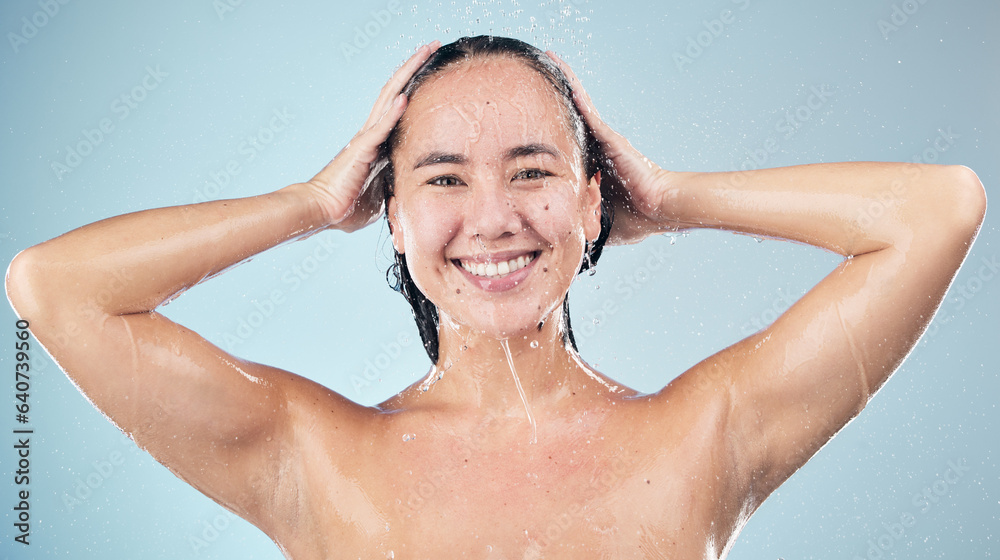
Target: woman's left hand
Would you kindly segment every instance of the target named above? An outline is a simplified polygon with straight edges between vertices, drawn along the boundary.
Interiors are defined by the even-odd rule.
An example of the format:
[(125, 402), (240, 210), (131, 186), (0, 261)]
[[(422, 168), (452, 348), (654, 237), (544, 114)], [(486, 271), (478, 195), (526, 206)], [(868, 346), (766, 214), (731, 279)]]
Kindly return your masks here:
[(652, 234), (678, 230), (685, 226), (673, 222), (665, 212), (670, 173), (657, 165), (634, 148), (625, 137), (615, 131), (601, 119), (589, 96), (569, 66), (552, 51), (547, 51), (547, 55), (554, 60), (569, 80), (572, 88), (574, 101), (613, 164), (616, 177), (602, 178), (602, 196), (611, 198), (615, 211), (615, 220), (609, 240), (611, 244), (635, 243)]

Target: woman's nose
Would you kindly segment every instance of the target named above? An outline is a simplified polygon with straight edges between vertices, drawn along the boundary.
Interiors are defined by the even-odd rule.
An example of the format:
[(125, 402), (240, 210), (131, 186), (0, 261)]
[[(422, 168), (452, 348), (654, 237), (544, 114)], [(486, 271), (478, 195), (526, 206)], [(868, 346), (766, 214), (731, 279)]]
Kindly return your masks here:
[(518, 233), (522, 226), (522, 219), (518, 212), (515, 201), (504, 184), (492, 181), (488, 184), (481, 184), (473, 187), (466, 220), (466, 224), (473, 236), (478, 235), (483, 239), (497, 239), (504, 236)]

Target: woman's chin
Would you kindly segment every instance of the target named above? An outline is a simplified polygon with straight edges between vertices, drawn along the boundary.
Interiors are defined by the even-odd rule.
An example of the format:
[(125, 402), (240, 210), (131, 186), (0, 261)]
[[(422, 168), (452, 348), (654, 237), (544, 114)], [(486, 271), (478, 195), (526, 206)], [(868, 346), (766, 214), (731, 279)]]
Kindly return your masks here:
[(472, 317), (467, 314), (457, 317), (453, 315), (442, 314), (442, 328), (449, 325), (463, 335), (470, 332), (482, 337), (500, 340), (527, 337), (537, 337), (541, 325), (551, 319), (552, 313), (543, 315), (538, 313), (537, 308), (534, 313), (499, 313), (492, 315), (485, 313)]

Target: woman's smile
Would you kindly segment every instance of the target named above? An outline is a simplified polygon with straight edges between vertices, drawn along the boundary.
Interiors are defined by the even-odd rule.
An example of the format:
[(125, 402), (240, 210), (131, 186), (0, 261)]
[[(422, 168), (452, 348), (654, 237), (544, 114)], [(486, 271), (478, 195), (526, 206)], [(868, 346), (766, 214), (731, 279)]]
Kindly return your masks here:
[(503, 253), (487, 254), (453, 259), (452, 263), (458, 267), (469, 282), (482, 289), (489, 292), (498, 292), (508, 290), (518, 286), (531, 274), (540, 251), (508, 251)]

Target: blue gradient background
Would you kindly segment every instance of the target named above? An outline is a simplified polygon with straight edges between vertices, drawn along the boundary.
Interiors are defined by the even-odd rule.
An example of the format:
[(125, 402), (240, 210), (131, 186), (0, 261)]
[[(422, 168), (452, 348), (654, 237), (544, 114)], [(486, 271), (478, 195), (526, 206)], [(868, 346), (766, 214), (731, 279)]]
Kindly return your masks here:
[[(645, 3), (576, 1), (401, 2), (398, 11), (374, 16), (390, 4), (384, 0), (341, 3), (246, 1), (221, 15), (210, 0), (168, 3), (69, 2), (16, 49), (10, 38), (42, 10), (37, 2), (0, 3), (0, 149), (3, 182), (0, 258), (6, 264), (19, 250), (104, 217), (154, 207), (257, 194), (310, 178), (358, 130), (384, 81), (420, 42), (493, 32), (517, 37), (561, 53), (575, 68), (607, 120), (648, 156), (670, 170), (737, 169), (771, 138), (777, 149), (762, 166), (857, 160), (913, 160), (968, 165), (978, 173), (991, 196), (998, 194), (999, 3), (986, 1), (690, 2)], [(998, 478), (998, 275), (983, 265), (1000, 257), (995, 208), (928, 334), (869, 407), (757, 511), (729, 556), (732, 560), (862, 558), (890, 524), (907, 511), (917, 518), (883, 558), (983, 558), (996, 548), (1000, 489)], [(35, 352), (31, 397), (31, 546), (13, 543), (14, 463), (13, 313), (6, 304), (0, 312), (1, 431), (0, 558), (282, 558), (280, 551), (256, 528), (230, 515), (139, 450), (85, 400), (46, 355)], [(237, 355), (299, 372), (363, 404), (377, 403), (420, 377), (429, 366), (405, 302), (384, 284), (390, 246), (381, 224), (352, 235), (329, 233), (270, 251), (182, 296), (162, 311)], [(840, 258), (821, 250), (790, 243), (708, 231), (606, 251), (594, 277), (585, 276), (573, 287), (572, 310), (583, 356), (613, 377), (640, 390), (655, 391), (694, 363), (750, 333), (831, 271)], [(58, 178), (51, 166), (106, 117), (115, 127), (73, 171)], [(924, 514), (910, 500), (962, 459), (970, 469)], [(681, 70), (672, 58), (727, 8), (735, 19)], [(115, 99), (141, 84), (149, 66), (167, 74), (124, 119), (111, 107)], [(776, 124), (808, 102), (812, 86), (834, 92), (788, 139)], [(290, 123), (251, 158), (239, 147), (284, 109)], [(219, 190), (206, 184), (233, 159), (241, 171)], [(880, 31), (879, 20), (890, 22), (894, 4), (913, 12), (896, 30)], [(946, 152), (926, 152), (942, 130), (954, 134)], [(367, 26), (373, 36), (354, 54), (343, 50)], [(263, 303), (278, 290), (281, 304)]]

